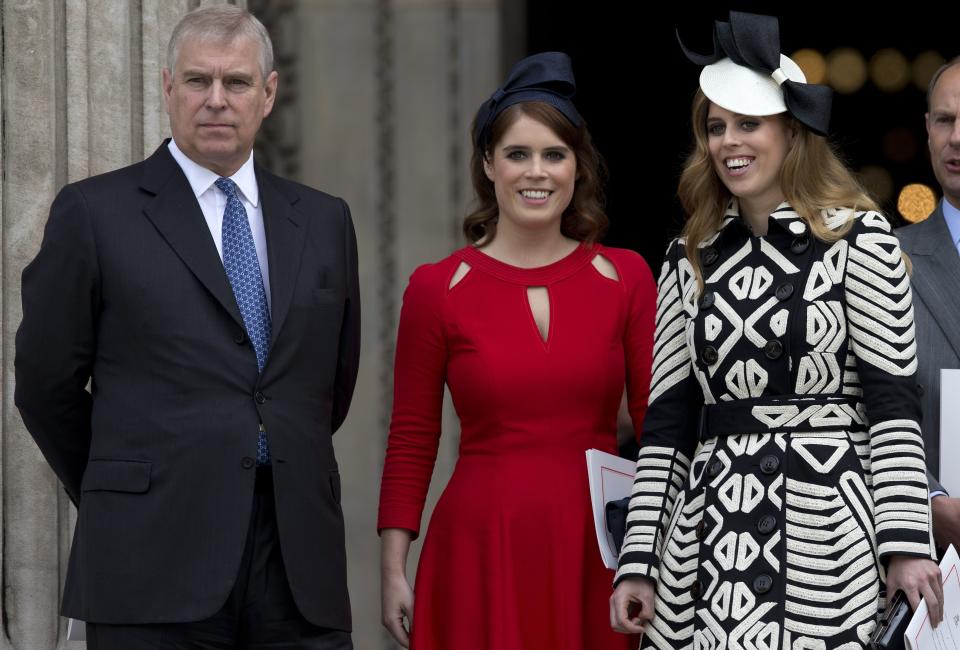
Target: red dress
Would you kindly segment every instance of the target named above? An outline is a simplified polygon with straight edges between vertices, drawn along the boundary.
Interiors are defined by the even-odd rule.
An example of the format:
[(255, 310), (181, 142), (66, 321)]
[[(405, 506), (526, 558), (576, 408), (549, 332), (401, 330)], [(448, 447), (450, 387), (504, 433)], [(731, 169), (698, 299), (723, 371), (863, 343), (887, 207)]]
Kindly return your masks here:
[[(647, 402), (657, 292), (648, 265), (635, 252), (598, 246), (580, 248), (552, 265), (527, 270), (507, 265), (469, 246), (435, 264), (421, 266), (413, 273), (404, 297), (397, 343), (393, 415), (382, 481), (378, 528), (403, 528), (418, 534), (425, 497), (437, 454), (444, 383), (448, 384), (461, 425), (459, 457), (453, 476), (435, 508), (424, 543), (415, 583), (412, 650), (625, 650), (636, 643), (610, 629), (608, 606), (614, 574), (603, 567), (593, 526), (584, 451), (592, 447), (616, 454), (617, 414), (625, 384), (631, 417), (638, 430)], [(533, 286), (548, 288), (550, 309), (549, 334), (544, 342), (531, 312), (526, 289)], [(597, 253), (613, 263), (619, 279), (604, 277), (591, 262)], [(452, 289), (448, 285), (462, 261), (471, 269)]]

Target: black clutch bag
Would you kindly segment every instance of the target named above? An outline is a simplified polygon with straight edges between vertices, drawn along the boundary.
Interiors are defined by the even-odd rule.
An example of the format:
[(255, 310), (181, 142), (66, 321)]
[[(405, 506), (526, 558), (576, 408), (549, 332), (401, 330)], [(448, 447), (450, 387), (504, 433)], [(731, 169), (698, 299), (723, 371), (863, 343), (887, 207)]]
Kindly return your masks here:
[(902, 591), (897, 591), (880, 621), (869, 643), (870, 650), (901, 650), (905, 649), (904, 635), (912, 617), (912, 611), (905, 595)]
[(605, 516), (607, 529), (613, 538), (617, 552), (621, 549), (625, 535), (627, 515), (630, 497), (626, 497), (619, 500), (607, 502), (605, 505)]

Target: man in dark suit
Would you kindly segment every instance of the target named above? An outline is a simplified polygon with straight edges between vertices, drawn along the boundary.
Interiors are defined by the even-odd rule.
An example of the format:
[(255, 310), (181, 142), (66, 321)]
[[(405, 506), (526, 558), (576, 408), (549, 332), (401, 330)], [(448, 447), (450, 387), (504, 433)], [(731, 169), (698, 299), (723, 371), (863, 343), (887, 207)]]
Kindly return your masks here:
[(960, 367), (960, 255), (957, 250), (960, 243), (960, 56), (939, 69), (932, 78), (927, 97), (928, 111), (925, 117), (933, 171), (943, 191), (943, 200), (926, 220), (896, 231), (903, 249), (912, 261), (912, 280), (919, 365), (918, 376), (924, 407), (922, 427), (925, 440), (932, 500), (933, 532), (939, 546), (944, 547), (951, 543), (960, 548), (960, 498), (948, 496), (937, 480), (942, 461), (940, 454), (940, 369)]
[(346, 416), (356, 378), (359, 354), (359, 301), (355, 234), (344, 201), (270, 174), (253, 162), (253, 139), (276, 99), (277, 73), (272, 70), (272, 46), (263, 25), (243, 9), (223, 5), (188, 14), (174, 29), (162, 81), (173, 137), (142, 163), (66, 186), (54, 201), (39, 254), (23, 273), (23, 320), (17, 335), (15, 400), (27, 427), (79, 510), (64, 593), (63, 614), (86, 621), (90, 649), (190, 648), (351, 648), (350, 621), (339, 476), (331, 438)]

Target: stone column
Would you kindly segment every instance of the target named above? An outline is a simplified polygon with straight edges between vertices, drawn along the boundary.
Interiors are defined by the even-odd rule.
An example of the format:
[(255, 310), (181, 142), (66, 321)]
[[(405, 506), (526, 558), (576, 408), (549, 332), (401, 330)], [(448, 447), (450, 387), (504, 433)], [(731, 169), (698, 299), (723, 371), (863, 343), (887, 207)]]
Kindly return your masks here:
[[(418, 264), (441, 259), (461, 244), (459, 225), (471, 196), (467, 166), (470, 151), (469, 124), (478, 105), (495, 87), (501, 75), (501, 9), (498, 0), (284, 0), (280, 3), (251, 0), (250, 6), (265, 21), (275, 41), (282, 83), (292, 84), (279, 94), (284, 103), (267, 122), (256, 155), (278, 172), (346, 198), (352, 207), (359, 238), (363, 305), (363, 352), (361, 372), (351, 414), (335, 441), (342, 470), (356, 648), (393, 648), (379, 624), (379, 544), (375, 529), (379, 483), (392, 397), (392, 361), (397, 316), (407, 277)], [(51, 201), (65, 183), (130, 164), (150, 154), (169, 133), (159, 81), (170, 31), (184, 11), (225, 0), (0, 0), (0, 31), (3, 59), (0, 86), (0, 163), (4, 172), (0, 185), (2, 340), (3, 408), (0, 444), (0, 570), (1, 650), (79, 649), (83, 642), (66, 642), (66, 621), (57, 615), (75, 511), (21, 423), (13, 402), (14, 335), (20, 320), (20, 274), (39, 246)], [(424, 522), (452, 470), (458, 442), (458, 427), (448, 400), (440, 455)], [(411, 580), (417, 559), (418, 542), (410, 562)]]
[[(375, 529), (380, 478), (392, 399), (392, 369), (397, 320), (406, 281), (416, 266), (441, 259), (463, 243), (459, 226), (472, 196), (468, 168), (470, 149), (469, 127), (477, 107), (499, 83), (501, 74), (500, 3), (495, 0), (300, 0), (298, 10), (301, 47), (296, 70), (301, 128), (300, 175), (304, 183), (344, 197), (352, 208), (359, 243), (363, 313), (362, 367), (350, 415), (335, 440), (343, 484), (343, 508), (346, 519), (350, 586), (354, 618), (354, 643), (358, 649), (395, 648), (380, 624), (379, 581), (379, 541)], [(448, 398), (438, 461), (424, 518), (424, 533), (432, 507), (449, 477), (457, 456), (458, 426)], [(416, 541), (408, 566), (412, 583), (420, 546)]]
[(23, 268), (37, 253), (52, 197), (66, 183), (133, 163), (154, 150), (169, 132), (162, 102), (160, 69), (165, 65), (166, 45), (173, 26), (185, 11), (209, 3), (195, 0), (140, 0), (133, 2), (107, 0), (0, 0), (3, 70), (0, 88), (2, 182), (0, 186), (0, 223), (2, 227), (2, 334), (3, 410), (0, 446), (0, 520), (3, 530), (0, 546), (3, 582), (0, 600), (4, 624), (0, 632), (0, 650), (83, 648), (83, 642), (66, 642), (66, 622), (57, 613), (75, 515), (73, 508), (26, 431), (13, 404), (14, 374), (14, 338), (21, 316), (19, 279)]

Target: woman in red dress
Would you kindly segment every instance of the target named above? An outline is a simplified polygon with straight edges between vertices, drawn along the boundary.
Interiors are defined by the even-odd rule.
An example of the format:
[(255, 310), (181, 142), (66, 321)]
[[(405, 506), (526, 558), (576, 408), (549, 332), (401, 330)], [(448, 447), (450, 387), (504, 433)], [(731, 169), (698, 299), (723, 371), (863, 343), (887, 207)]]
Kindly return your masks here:
[[(649, 388), (656, 294), (651, 272), (639, 254), (602, 246), (596, 241), (607, 221), (600, 200), (599, 157), (570, 98), (575, 88), (568, 56), (544, 52), (516, 64), (505, 84), (481, 107), (475, 120), (472, 174), (479, 207), (463, 225), (470, 244), (437, 263), (422, 266), (413, 273), (405, 293), (398, 334), (393, 415), (382, 482), (378, 529), (382, 537), (383, 620), (399, 644), (419, 650), (622, 649), (636, 644), (610, 630), (607, 607), (613, 573), (604, 569), (594, 533), (584, 452), (592, 447), (616, 454), (617, 412), (625, 387), (633, 423), (642, 423)], [(415, 599), (405, 574), (409, 543), (419, 535), (422, 511), (437, 452), (444, 384), (449, 387), (461, 426), (459, 461), (430, 521), (415, 582)]]

